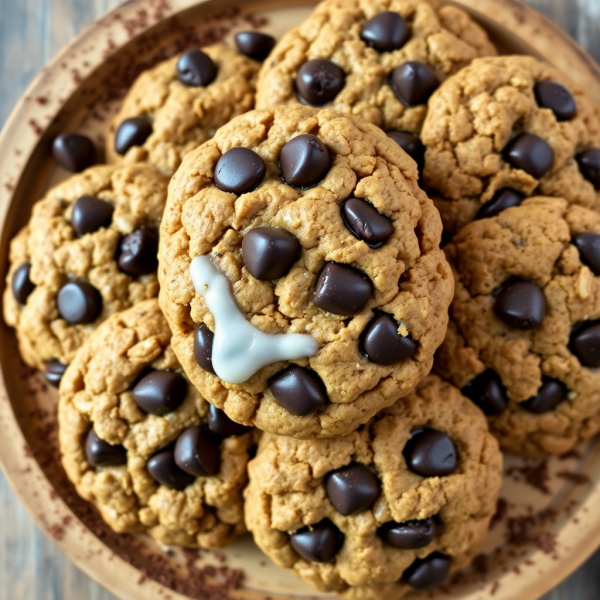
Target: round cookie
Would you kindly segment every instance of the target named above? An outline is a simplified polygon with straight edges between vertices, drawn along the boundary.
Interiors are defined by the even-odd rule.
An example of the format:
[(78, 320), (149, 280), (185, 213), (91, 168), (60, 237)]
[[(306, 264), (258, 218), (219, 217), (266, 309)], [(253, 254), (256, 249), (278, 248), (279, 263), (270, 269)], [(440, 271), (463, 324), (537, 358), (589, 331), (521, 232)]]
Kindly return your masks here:
[(435, 369), (438, 374), (456, 385), (488, 414), (491, 428), (505, 450), (531, 456), (566, 453), (579, 441), (588, 438), (600, 429), (600, 214), (580, 206), (569, 206), (565, 200), (539, 197), (526, 200), (521, 206), (511, 208), (494, 217), (473, 222), (464, 228), (444, 250), (455, 270), (456, 293), (450, 312), (451, 319), (446, 340), (436, 355)]
[(158, 295), (157, 265), (158, 231), (166, 201), (168, 180), (146, 165), (94, 166), (80, 174), (73, 176), (49, 191), (44, 198), (34, 205), (30, 222), (11, 243), (10, 264), (4, 296), (4, 317), (8, 325), (15, 328), (21, 353), (26, 363), (35, 368), (46, 369), (49, 380), (68, 363), (91, 332), (111, 314)]
[(261, 68), (257, 89), (257, 108), (300, 101), (309, 104), (329, 107), (358, 116), (386, 130), (395, 130), (419, 134), (425, 117), (427, 99), (440, 82), (471, 62), (475, 57), (495, 55), (496, 51), (484, 30), (464, 12), (456, 7), (442, 6), (435, 0), (326, 0), (318, 5), (310, 17), (297, 28), (283, 36)]
[(250, 430), (233, 423), (220, 411), (208, 405), (183, 375), (170, 345), (170, 330), (154, 298), (110, 317), (84, 344), (67, 370), (61, 383), (59, 409), (59, 440), (64, 468), (81, 496), (95, 505), (108, 525), (118, 532), (147, 532), (161, 544), (212, 548), (224, 546), (245, 532), (242, 492), (247, 480), (246, 467), (254, 437)]
[(246, 523), (259, 547), (279, 566), (290, 569), (317, 588), (357, 600), (401, 597), (411, 589), (429, 589), (441, 583), (449, 572), (465, 567), (477, 553), (487, 533), (501, 484), (502, 456), (481, 412), (452, 386), (431, 375), (412, 393), (377, 415), (371, 423), (348, 435), (324, 440), (298, 440), (267, 434), (260, 440), (258, 456), (249, 463), (249, 484), (245, 492)]
[(131, 163), (146, 162), (168, 176), (172, 175), (179, 166), (184, 155), (212, 137), (217, 129), (236, 116), (254, 108), (256, 80), (259, 64), (253, 60), (223, 45), (216, 45), (197, 50), (191, 50), (157, 65), (139, 76), (128, 93), (119, 112), (112, 121), (108, 131), (106, 152), (109, 162), (127, 161)]
[[(300, 437), (326, 437), (347, 433), (411, 390), (431, 369), (433, 355), (443, 338), (454, 284), (439, 244), (442, 226), (433, 204), (419, 188), (416, 164), (377, 127), (339, 112), (296, 105), (249, 112), (222, 128), (211, 141), (189, 154), (173, 179), (161, 231), (159, 278), (161, 282), (160, 303), (173, 331), (173, 348), (193, 384), (208, 401), (223, 409), (234, 421), (279, 434)], [(280, 343), (284, 351), (298, 342), (309, 348), (286, 360), (260, 346)]]
[(518, 205), (525, 196), (541, 195), (566, 198), (570, 203), (600, 208), (599, 189), (600, 150), (592, 147), (600, 145), (600, 129), (597, 108), (582, 90), (561, 73), (532, 57), (520, 56), (502, 56), (477, 59), (470, 65), (443, 83), (430, 99), (422, 134), (425, 151), (424, 179), (427, 186), (440, 194), (432, 197), (441, 213), (445, 229), (453, 233), (475, 219), (491, 216), (510, 206)]

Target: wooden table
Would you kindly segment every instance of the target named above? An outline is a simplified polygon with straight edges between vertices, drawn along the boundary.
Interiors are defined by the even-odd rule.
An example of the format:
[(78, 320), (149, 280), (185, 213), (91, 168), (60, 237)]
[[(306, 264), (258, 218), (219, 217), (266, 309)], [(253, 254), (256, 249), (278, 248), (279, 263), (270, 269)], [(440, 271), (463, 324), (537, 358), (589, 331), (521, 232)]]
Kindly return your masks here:
[[(120, 0), (0, 0), (0, 125), (4, 123), (10, 112), (26, 87), (53, 55), (96, 18), (118, 4)], [(37, 527), (17, 499), (0, 471), (0, 600), (114, 600), (113, 596), (94, 583), (69, 562)], [(600, 0), (527, 0), (534, 6), (552, 18), (572, 35), (600, 61)], [(600, 551), (557, 589), (545, 596), (543, 600), (598, 600), (600, 596)]]

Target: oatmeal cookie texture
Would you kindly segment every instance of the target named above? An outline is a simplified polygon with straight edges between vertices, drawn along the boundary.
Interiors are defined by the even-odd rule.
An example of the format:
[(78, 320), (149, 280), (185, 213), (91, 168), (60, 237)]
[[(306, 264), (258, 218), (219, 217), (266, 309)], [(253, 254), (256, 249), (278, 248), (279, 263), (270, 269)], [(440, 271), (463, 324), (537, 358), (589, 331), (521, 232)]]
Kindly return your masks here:
[(252, 109), (254, 105), (256, 80), (259, 64), (226, 46), (216, 45), (194, 51), (190, 51), (166, 61), (140, 75), (128, 93), (119, 112), (109, 127), (106, 152), (109, 162), (146, 162), (170, 177), (178, 167), (184, 155), (212, 137), (217, 129), (236, 116)]
[[(347, 433), (410, 391), (431, 369), (433, 354), (443, 339), (447, 324), (447, 309), (453, 293), (452, 275), (439, 246), (441, 226), (437, 210), (418, 186), (416, 164), (379, 129), (363, 121), (337, 112), (296, 105), (249, 112), (222, 128), (213, 139), (188, 155), (172, 180), (162, 226), (159, 255), (160, 303), (173, 331), (173, 347), (190, 380), (207, 400), (225, 411), (234, 421), (275, 433), (300, 437), (324, 437)], [(267, 365), (244, 383), (232, 385), (216, 376), (210, 360), (215, 322), (201, 294), (195, 292), (190, 273), (191, 259), (208, 254), (227, 278), (236, 303), (251, 324), (266, 333), (307, 333), (318, 341), (319, 350), (313, 357)]]
[(561, 197), (574, 204), (598, 208), (600, 183), (598, 175), (600, 164), (600, 129), (597, 108), (582, 90), (550, 66), (531, 57), (517, 56), (478, 58), (472, 64), (443, 83), (430, 99), (421, 138), (426, 148), (424, 178), (426, 185), (439, 193), (432, 197), (441, 213), (445, 229), (454, 232), (475, 219), (496, 214), (505, 207), (517, 205), (526, 196), (541, 195)]
[(277, 565), (290, 569), (320, 590), (336, 592), (351, 599), (400, 598), (412, 588), (428, 589), (442, 583), (447, 573), (465, 567), (476, 554), (487, 533), (501, 484), (502, 459), (497, 442), (489, 432), (483, 414), (454, 387), (431, 375), (413, 392), (376, 416), (367, 426), (346, 436), (320, 440), (299, 440), (267, 434), (261, 440), (257, 457), (249, 463), (250, 482), (245, 492), (246, 522), (257, 544)]
[(450, 312), (451, 319), (446, 340), (436, 355), (435, 372), (462, 389), (489, 417), (491, 429), (505, 450), (533, 456), (565, 453), (581, 440), (589, 438), (600, 429), (600, 217), (595, 211), (578, 206), (569, 206), (565, 200), (539, 197), (529, 199), (495, 217), (474, 222), (463, 229), (445, 250), (455, 271), (456, 293)]
[(425, 116), (427, 99), (438, 83), (468, 64), (476, 57), (494, 55), (496, 51), (486, 34), (466, 13), (455, 7), (441, 5), (435, 0), (327, 0), (318, 5), (312, 15), (301, 25), (284, 36), (261, 68), (257, 92), (257, 108), (301, 100), (311, 104), (331, 107), (360, 117), (385, 129), (419, 133)]
[(12, 242), (10, 252), (10, 266), (4, 298), (4, 317), (8, 325), (15, 328), (22, 356), (30, 366), (41, 369), (64, 368), (97, 325), (113, 313), (128, 308), (136, 303), (158, 295), (157, 265), (158, 231), (167, 197), (167, 179), (145, 165), (94, 166), (83, 173), (71, 177), (48, 192), (44, 198), (35, 204), (29, 223)]
[(246, 482), (246, 466), (253, 439), (252, 431), (233, 423), (219, 411), (207, 412), (208, 405), (184, 377), (170, 345), (170, 330), (155, 300), (148, 300), (110, 318), (85, 343), (64, 375), (60, 390), (59, 415), (59, 437), (63, 465), (79, 494), (98, 508), (106, 522), (117, 532), (147, 532), (162, 544), (211, 548), (224, 546), (245, 531), (243, 516), (242, 490)]

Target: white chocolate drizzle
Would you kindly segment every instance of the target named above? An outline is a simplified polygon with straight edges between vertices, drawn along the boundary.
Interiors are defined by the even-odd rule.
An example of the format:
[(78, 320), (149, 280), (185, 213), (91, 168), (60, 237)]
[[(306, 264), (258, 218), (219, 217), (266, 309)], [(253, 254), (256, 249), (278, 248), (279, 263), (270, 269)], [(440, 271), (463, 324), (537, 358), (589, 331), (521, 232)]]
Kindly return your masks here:
[(212, 365), (218, 377), (231, 385), (245, 382), (263, 367), (278, 361), (298, 359), (315, 355), (319, 346), (318, 341), (308, 334), (266, 334), (249, 323), (238, 307), (232, 294), (229, 282), (210, 256), (198, 256), (191, 261), (190, 272), (195, 291), (203, 297), (214, 318), (215, 328), (212, 352)]

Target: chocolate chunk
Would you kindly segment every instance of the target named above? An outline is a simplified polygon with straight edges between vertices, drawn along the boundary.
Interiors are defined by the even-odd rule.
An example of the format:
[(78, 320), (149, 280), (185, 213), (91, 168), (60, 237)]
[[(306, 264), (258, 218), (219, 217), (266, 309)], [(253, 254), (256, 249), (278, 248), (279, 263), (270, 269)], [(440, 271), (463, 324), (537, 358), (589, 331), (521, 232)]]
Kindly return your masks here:
[(300, 251), (300, 244), (294, 235), (282, 229), (271, 227), (257, 227), (249, 231), (244, 237), (242, 245), (243, 260), (250, 274), (257, 279), (265, 281), (277, 279), (287, 274), (297, 259)]
[(390, 84), (397, 98), (404, 104), (409, 107), (425, 104), (433, 93), (439, 87), (440, 82), (434, 70), (426, 64), (418, 61), (409, 61), (393, 70), (390, 79)]
[(503, 286), (496, 299), (494, 306), (494, 312), (505, 324), (520, 330), (531, 330), (540, 327), (546, 315), (546, 302), (544, 294), (538, 285), (532, 282), (523, 280), (516, 280)]
[(398, 332), (399, 325), (390, 315), (381, 315), (374, 318), (366, 327), (361, 337), (361, 351), (369, 360), (375, 364), (386, 366), (396, 364), (413, 356), (417, 348), (417, 344), (408, 336), (403, 336)]
[(511, 188), (502, 188), (496, 192), (491, 200), (482, 205), (477, 214), (476, 219), (482, 219), (494, 217), (506, 209), (520, 205), (525, 198), (525, 195)]
[(176, 68), (178, 81), (187, 87), (202, 87), (207, 86), (215, 80), (218, 71), (217, 67), (211, 58), (205, 53), (197, 49), (193, 49), (185, 52), (178, 59)]
[(252, 430), (252, 428), (236, 423), (228, 417), (224, 411), (209, 403), (208, 407), (207, 422), (209, 430), (218, 436), (225, 437), (244, 435)]
[(315, 59), (308, 61), (301, 66), (296, 77), (296, 87), (299, 94), (304, 101), (315, 106), (322, 106), (333, 100), (343, 88), (345, 84), (345, 75), (344, 71), (330, 60), (320, 59)]
[(20, 304), (24, 305), (28, 298), (35, 288), (35, 286), (30, 279), (31, 263), (27, 262), (19, 266), (13, 273), (11, 280), (11, 289), (14, 297)]
[(571, 241), (579, 250), (580, 259), (583, 264), (589, 267), (592, 272), (597, 276), (600, 276), (600, 234), (589, 232), (584, 232), (575, 235)]
[(573, 328), (573, 332), (570, 341), (570, 350), (579, 360), (583, 366), (591, 368), (600, 368), (600, 321), (590, 323), (586, 322), (580, 323)]
[(491, 369), (488, 369), (479, 374), (465, 385), (461, 390), (462, 394), (474, 402), (482, 411), (486, 416), (497, 416), (505, 412), (508, 406), (508, 399), (505, 388), (499, 375)]
[(194, 339), (194, 353), (197, 364), (206, 371), (212, 374), (216, 374), (212, 362), (212, 351), (214, 339), (214, 333), (203, 323), (196, 328)]
[(537, 395), (520, 404), (520, 406), (529, 412), (536, 414), (541, 414), (552, 410), (566, 398), (567, 392), (566, 386), (560, 380), (544, 377), (542, 385), (538, 391)]
[(136, 404), (146, 412), (154, 415), (163, 416), (179, 408), (185, 399), (187, 391), (187, 381), (181, 374), (170, 371), (154, 371), (142, 377), (132, 390), (132, 397)]
[(120, 445), (112, 445), (100, 438), (92, 428), (86, 436), (85, 447), (85, 453), (87, 462), (94, 467), (101, 467), (120, 466), (126, 464), (127, 460), (127, 454), (125, 448)]
[(436, 430), (424, 429), (414, 432), (411, 438), (406, 444), (403, 453), (409, 469), (415, 473), (425, 477), (444, 476), (452, 474), (457, 468), (458, 459), (456, 449), (454, 444), (447, 434)]
[(317, 524), (305, 527), (290, 535), (290, 542), (293, 549), (302, 557), (309, 561), (322, 563), (331, 561), (337, 554), (340, 550), (344, 542), (344, 536), (336, 526), (329, 519), (325, 519)]
[(331, 166), (331, 156), (329, 151), (319, 138), (310, 134), (301, 134), (284, 145), (280, 155), (280, 166), (283, 179), (289, 185), (296, 188), (306, 189), (315, 186), (325, 177)]
[(274, 376), (270, 382), (270, 388), (276, 402), (295, 416), (306, 416), (326, 405), (328, 401), (328, 396), (324, 385), (317, 373), (309, 369), (295, 365), (292, 365)]
[(140, 276), (155, 273), (158, 267), (158, 236), (152, 231), (145, 229), (138, 229), (121, 240), (119, 245), (118, 262), (119, 269), (126, 274), (133, 276)]
[(74, 133), (66, 133), (58, 136), (53, 140), (52, 150), (53, 156), (57, 163), (68, 171), (78, 173), (93, 165), (95, 161), (96, 152), (93, 142), (87, 137), (83, 135)]
[(387, 543), (396, 548), (407, 550), (413, 550), (423, 548), (432, 542), (435, 536), (435, 522), (431, 517), (423, 520), (410, 520), (405, 522), (399, 523), (393, 521), (384, 524), (379, 530), (379, 534)]
[(401, 15), (395, 12), (385, 11), (373, 17), (364, 24), (361, 35), (362, 40), (370, 46), (380, 52), (387, 52), (396, 50), (403, 47), (410, 37), (410, 31), (408, 25)]
[(238, 32), (235, 36), (235, 44), (239, 52), (259, 62), (263, 62), (268, 56), (272, 50), (276, 42), (275, 38), (267, 34), (253, 31)]
[(515, 138), (505, 149), (505, 158), (514, 168), (521, 169), (535, 178), (540, 179), (551, 169), (554, 159), (554, 154), (552, 149), (545, 140), (534, 134), (526, 133), (522, 133)]
[(449, 573), (452, 559), (448, 556), (437, 552), (431, 554), (424, 559), (416, 559), (412, 565), (405, 571), (401, 580), (414, 589), (422, 591), (429, 590), (439, 586), (444, 582)]
[(387, 136), (398, 144), (417, 164), (420, 170), (422, 170), (425, 162), (425, 148), (419, 137), (411, 133), (395, 130), (386, 131)]
[(358, 313), (364, 308), (372, 293), (373, 287), (369, 279), (351, 266), (334, 263), (327, 263), (321, 272), (317, 282), (313, 298), (315, 305), (325, 311), (342, 316), (352, 316)]
[(360, 464), (353, 464), (329, 473), (326, 480), (326, 493), (333, 506), (340, 514), (347, 516), (368, 509), (379, 496), (381, 487), (377, 476), (365, 466)]
[(155, 454), (147, 463), (146, 467), (149, 473), (156, 482), (167, 487), (181, 492), (195, 481), (195, 477), (184, 471), (178, 467), (175, 461), (173, 449), (167, 449)]
[(198, 477), (203, 476), (212, 476), (218, 474), (220, 467), (220, 449), (219, 445), (210, 434), (207, 430), (197, 426), (186, 429), (178, 438), (175, 446), (174, 455), (174, 460), (178, 467), (187, 473)]
[(585, 179), (591, 182), (596, 190), (600, 190), (600, 148), (589, 148), (576, 156), (580, 171)]
[(216, 166), (214, 178), (216, 187), (222, 191), (239, 195), (252, 191), (261, 183), (264, 178), (266, 171), (266, 167), (262, 158), (257, 153), (247, 148), (237, 147), (229, 150), (222, 155)]
[(380, 213), (370, 204), (363, 200), (355, 198), (350, 198), (342, 204), (342, 216), (345, 223), (348, 228), (355, 237), (366, 242), (372, 249), (380, 248), (393, 233), (393, 227), (389, 219)]
[(52, 359), (45, 364), (44, 372), (44, 376), (48, 383), (57, 389), (68, 366), (55, 359)]
[(153, 132), (153, 127), (150, 118), (145, 115), (140, 117), (134, 117), (126, 119), (120, 124), (115, 133), (114, 142), (114, 149), (117, 154), (121, 155), (125, 155), (129, 149), (135, 146), (142, 146)]
[(114, 210), (113, 205), (106, 201), (92, 196), (82, 196), (75, 201), (72, 208), (71, 221), (71, 225), (76, 233), (80, 236), (96, 231), (110, 224)]
[(534, 88), (534, 92), (538, 105), (543, 108), (551, 109), (558, 121), (566, 121), (570, 120), (576, 115), (577, 109), (576, 103), (574, 97), (568, 89), (559, 83), (551, 81), (543, 81), (536, 84)]
[(57, 305), (60, 316), (70, 324), (85, 324), (92, 323), (99, 315), (102, 309), (102, 298), (100, 292), (87, 281), (76, 281), (65, 284), (59, 291), (57, 298)]

